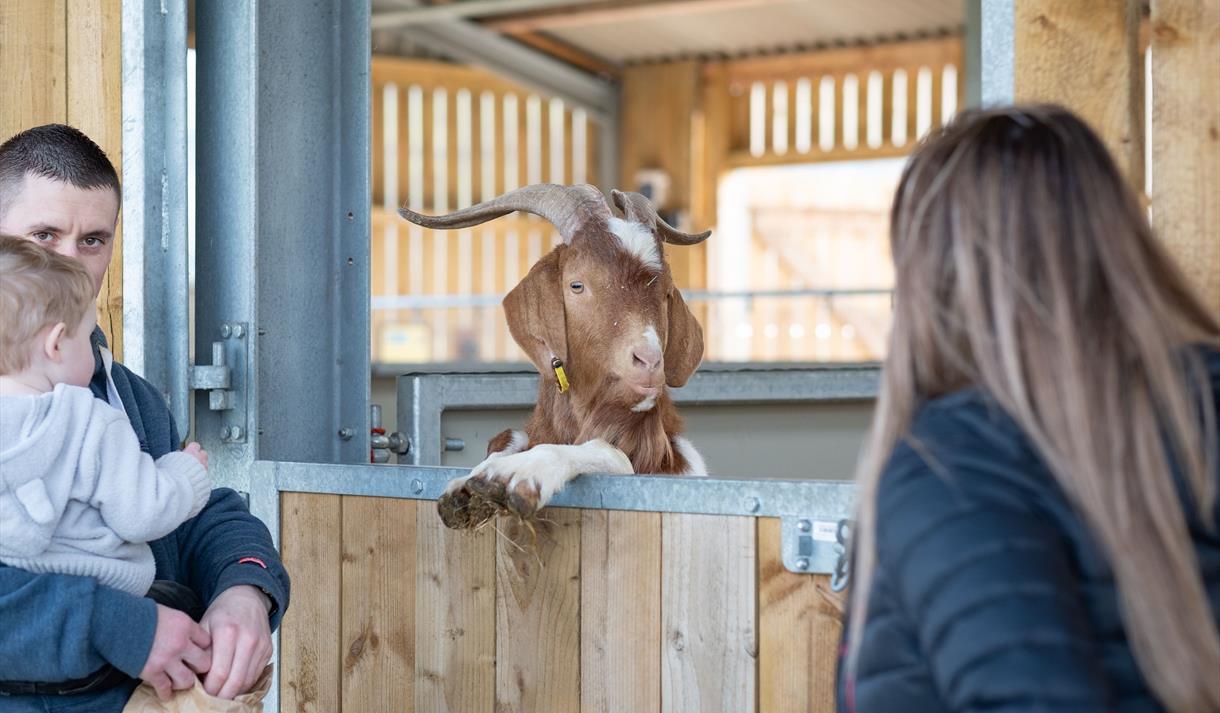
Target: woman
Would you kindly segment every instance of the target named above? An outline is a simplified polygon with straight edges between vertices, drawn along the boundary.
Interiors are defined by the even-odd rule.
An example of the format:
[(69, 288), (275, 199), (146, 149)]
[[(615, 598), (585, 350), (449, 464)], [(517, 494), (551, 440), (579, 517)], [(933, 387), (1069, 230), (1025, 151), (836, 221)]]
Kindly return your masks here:
[(1220, 538), (1217, 533), (1217, 404), (1220, 400), (1220, 328), (1160, 247), (1133, 192), (1094, 133), (1070, 112), (1050, 105), (966, 113), (918, 149), (905, 169), (892, 212), (892, 249), (897, 275), (894, 324), (874, 426), (860, 470), (861, 504), (849, 647), (839, 690), (843, 707), (863, 713), (879, 711), (1220, 711)]

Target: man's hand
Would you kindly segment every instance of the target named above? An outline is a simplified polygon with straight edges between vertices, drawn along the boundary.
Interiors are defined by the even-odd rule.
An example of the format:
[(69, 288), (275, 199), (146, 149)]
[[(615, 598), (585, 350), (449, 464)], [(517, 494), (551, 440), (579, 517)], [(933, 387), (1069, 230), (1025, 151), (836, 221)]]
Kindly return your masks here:
[(204, 683), (205, 692), (222, 699), (231, 699), (249, 690), (256, 682), (272, 655), (272, 642), (269, 623), (270, 601), (258, 588), (247, 585), (239, 585), (227, 589), (214, 599), (201, 621), (202, 627), (210, 633), (212, 642), (211, 665)]
[(212, 658), (206, 650), (211, 644), (211, 637), (205, 629), (193, 621), (187, 614), (157, 603), (157, 624), (152, 647), (140, 678), (152, 685), (161, 700), (169, 700), (175, 690), (182, 690), (192, 688), (199, 674), (207, 673)]

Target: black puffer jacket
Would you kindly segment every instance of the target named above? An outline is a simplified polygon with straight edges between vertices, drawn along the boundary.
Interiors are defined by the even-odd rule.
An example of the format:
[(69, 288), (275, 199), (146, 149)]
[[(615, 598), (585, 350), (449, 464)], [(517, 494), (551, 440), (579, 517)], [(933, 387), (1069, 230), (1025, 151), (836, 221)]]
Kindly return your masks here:
[[(883, 475), (878, 498), (878, 562), (855, 683), (840, 678), (840, 708), (861, 713), (953, 711), (1162, 711), (1135, 663), (1122, 623), (1114, 578), (1100, 549), (1013, 421), (987, 404), (977, 391), (962, 391), (928, 403), (917, 416), (913, 430), (919, 446), (899, 445)], [(1186, 508), (1213, 613), (1212, 627), (1220, 615), (1220, 538), (1196, 517), (1197, 509)], [(1220, 352), (1207, 355), (1216, 402), (1220, 409)], [(932, 459), (940, 464), (936, 473), (927, 463)]]

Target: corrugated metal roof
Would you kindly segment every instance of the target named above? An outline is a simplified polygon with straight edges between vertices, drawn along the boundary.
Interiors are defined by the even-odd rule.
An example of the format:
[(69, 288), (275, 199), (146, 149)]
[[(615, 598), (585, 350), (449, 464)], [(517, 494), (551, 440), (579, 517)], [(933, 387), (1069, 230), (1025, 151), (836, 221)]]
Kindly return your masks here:
[(964, 0), (772, 0), (768, 2), (721, 2), (709, 0), (701, 10), (700, 3), (680, 3), (681, 13), (588, 13), (582, 25), (580, 12), (566, 17), (563, 26), (538, 28), (572, 46), (615, 63), (631, 63), (687, 56), (736, 55), (806, 48), (830, 44), (864, 42), (958, 32), (964, 20)]

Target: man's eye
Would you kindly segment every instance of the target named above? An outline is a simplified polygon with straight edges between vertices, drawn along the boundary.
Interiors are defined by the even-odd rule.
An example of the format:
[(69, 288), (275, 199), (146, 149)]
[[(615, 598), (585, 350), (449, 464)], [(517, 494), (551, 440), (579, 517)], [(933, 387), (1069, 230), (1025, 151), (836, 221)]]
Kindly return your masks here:
[(50, 241), (54, 239), (54, 235), (48, 232), (44, 231), (40, 231), (32, 234), (31, 238), (32, 237), (37, 241)]
[(93, 248), (98, 248), (104, 246), (104, 242), (102, 239), (94, 237), (88, 237), (81, 240), (82, 244), (86, 247)]

